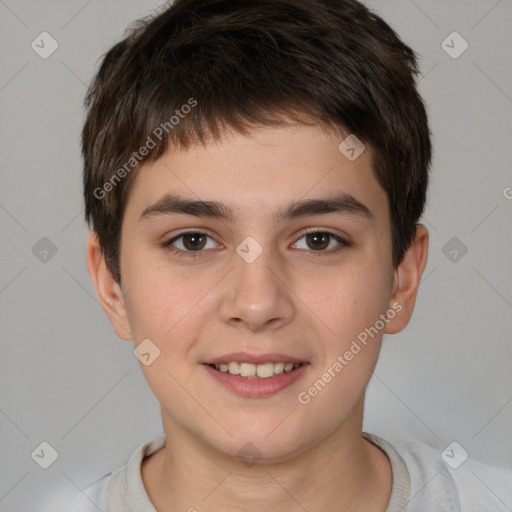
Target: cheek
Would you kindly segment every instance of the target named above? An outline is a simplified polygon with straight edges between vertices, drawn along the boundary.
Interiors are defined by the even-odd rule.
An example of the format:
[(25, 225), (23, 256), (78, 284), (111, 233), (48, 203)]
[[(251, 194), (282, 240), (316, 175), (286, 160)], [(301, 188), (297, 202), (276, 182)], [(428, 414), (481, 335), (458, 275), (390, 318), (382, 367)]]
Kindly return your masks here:
[(154, 338), (163, 344), (186, 326), (193, 324), (199, 310), (198, 306), (203, 298), (207, 296), (215, 283), (215, 276), (210, 274), (198, 273), (196, 278), (187, 271), (185, 266), (171, 270), (164, 260), (141, 255), (126, 262), (127, 277), (125, 297), (127, 305), (128, 314), (135, 340), (146, 338)]
[[(315, 402), (315, 407), (322, 408), (333, 402), (354, 405), (366, 386), (377, 361), (385, 324), (379, 315), (386, 314), (388, 297), (386, 281), (388, 276), (376, 263), (362, 263), (348, 271), (333, 273), (302, 288), (302, 292), (306, 298), (304, 302), (310, 305), (322, 334), (321, 338), (317, 341), (319, 347), (317, 364), (304, 389), (304, 400), (298, 403)], [(343, 407), (339, 411), (340, 415), (347, 408)]]
[(199, 414), (183, 386), (186, 382), (186, 389), (195, 396), (200, 396), (201, 390), (196, 389), (192, 376), (195, 369), (192, 350), (204, 322), (204, 308), (208, 301), (208, 294), (215, 282), (213, 277), (192, 278), (181, 276), (175, 271), (171, 276), (169, 271), (156, 265), (149, 265), (145, 268), (139, 268), (132, 273), (127, 301), (130, 323), (136, 345), (146, 339), (150, 340), (157, 346), (158, 356), (150, 365), (141, 365), (144, 376), (159, 402), (167, 410), (180, 411), (177, 415), (184, 421), (189, 417)]
[(380, 314), (386, 309), (385, 297), (379, 295), (370, 279), (350, 279), (345, 276), (330, 280), (333, 290), (328, 294), (318, 299), (322, 314), (322, 322), (330, 328), (322, 330), (324, 337), (318, 341), (319, 348), (317, 364), (313, 366), (310, 377), (305, 380), (297, 398), (300, 409), (312, 420), (308, 428), (330, 431), (346, 419), (363, 395), (376, 365), (381, 345), (383, 329), (374, 328)]
[(381, 313), (385, 312), (389, 300), (386, 279), (377, 265), (368, 264), (353, 268), (349, 271), (331, 272), (321, 278), (317, 278), (302, 289), (305, 303), (309, 305), (318, 318), (328, 327), (327, 331), (330, 341), (327, 346), (340, 350), (367, 328), (373, 326)]
[(316, 305), (318, 316), (328, 328), (322, 330), (325, 337), (317, 341), (321, 347), (319, 361), (298, 398), (299, 403), (311, 412), (311, 418), (321, 418), (325, 421), (332, 420), (333, 424), (343, 420), (363, 394), (377, 362), (386, 323), (381, 319), (381, 315), (387, 312), (389, 295), (389, 277), (385, 267), (379, 265), (378, 260), (361, 258), (360, 262), (351, 266), (350, 270), (341, 270), (322, 279), (324, 286), (308, 286), (309, 300)]

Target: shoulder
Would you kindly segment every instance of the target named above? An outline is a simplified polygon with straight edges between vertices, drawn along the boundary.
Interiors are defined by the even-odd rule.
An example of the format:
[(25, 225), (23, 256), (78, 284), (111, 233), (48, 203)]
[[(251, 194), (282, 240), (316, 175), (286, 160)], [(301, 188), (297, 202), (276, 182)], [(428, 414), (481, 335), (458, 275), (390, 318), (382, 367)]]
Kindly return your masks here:
[(69, 512), (94, 512), (112, 510), (134, 511), (139, 510), (154, 510), (145, 490), (141, 475), (141, 464), (144, 459), (165, 445), (166, 440), (164, 436), (142, 443), (133, 453), (126, 464), (92, 483), (85, 489), (76, 495), (69, 508)]
[(399, 456), (403, 461), (410, 476), (410, 492), (407, 512), (434, 510), (442, 512), (479, 512), (484, 511), (503, 512), (510, 511), (512, 506), (512, 471), (489, 466), (471, 458), (467, 451), (458, 443), (454, 442), (444, 446), (437, 444), (428, 444), (418, 440), (412, 440), (392, 444), (377, 437), (389, 458)]
[(397, 447), (407, 466), (417, 482), (417, 492), (419, 496), (430, 493), (437, 503), (441, 503), (444, 497), (449, 496), (454, 505), (459, 505), (451, 508), (445, 506), (446, 510), (456, 510), (474, 512), (487, 510), (500, 511), (509, 511), (512, 504), (512, 471), (490, 466), (474, 459), (462, 445), (455, 441), (447, 445), (431, 445), (418, 441), (411, 441), (404, 444), (403, 448)]

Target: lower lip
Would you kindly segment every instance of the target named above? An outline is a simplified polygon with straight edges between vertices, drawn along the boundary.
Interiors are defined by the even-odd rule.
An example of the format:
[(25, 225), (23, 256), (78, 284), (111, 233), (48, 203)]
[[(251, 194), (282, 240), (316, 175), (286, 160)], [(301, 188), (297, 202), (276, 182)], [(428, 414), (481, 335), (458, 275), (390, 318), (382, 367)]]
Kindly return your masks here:
[(286, 372), (267, 378), (256, 378), (244, 377), (237, 375), (233, 375), (228, 372), (222, 372), (204, 363), (204, 368), (208, 371), (210, 375), (227, 388), (241, 396), (254, 398), (274, 395), (286, 388), (302, 377), (309, 367), (309, 364), (303, 364), (294, 370)]

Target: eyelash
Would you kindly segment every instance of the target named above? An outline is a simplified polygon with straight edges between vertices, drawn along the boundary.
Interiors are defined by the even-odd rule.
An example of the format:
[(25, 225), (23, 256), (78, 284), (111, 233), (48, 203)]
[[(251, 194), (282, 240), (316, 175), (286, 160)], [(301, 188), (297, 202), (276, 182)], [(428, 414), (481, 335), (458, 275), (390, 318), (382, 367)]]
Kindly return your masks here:
[[(185, 231), (170, 239), (162, 243), (162, 247), (166, 250), (180, 257), (197, 258), (203, 257), (205, 252), (204, 249), (196, 251), (185, 251), (172, 247), (173, 243), (187, 235), (193, 234), (205, 236), (213, 240), (208, 234), (200, 231)], [(319, 230), (312, 230), (303, 233), (297, 240), (298, 241), (308, 235), (315, 234), (324, 234), (329, 236), (340, 244), (337, 248), (328, 251), (326, 250), (309, 250), (312, 257), (320, 257), (326, 254), (336, 254), (344, 249), (352, 246), (352, 244), (332, 232)]]

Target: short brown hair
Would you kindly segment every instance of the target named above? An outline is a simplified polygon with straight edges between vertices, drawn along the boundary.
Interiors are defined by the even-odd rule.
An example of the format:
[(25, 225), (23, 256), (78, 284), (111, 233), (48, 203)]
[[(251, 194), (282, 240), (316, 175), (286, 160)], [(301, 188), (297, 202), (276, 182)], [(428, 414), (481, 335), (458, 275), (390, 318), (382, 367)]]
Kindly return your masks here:
[(121, 280), (119, 258), (121, 227), (128, 194), (136, 172), (142, 164), (158, 159), (171, 144), (180, 147), (221, 138), (224, 129), (229, 127), (246, 134), (253, 125), (274, 125), (312, 120), (320, 125), (344, 130), (355, 135), (372, 149), (374, 174), (389, 198), (394, 266), (399, 264), (413, 239), (425, 204), (431, 153), (430, 134), (425, 106), (416, 88), (417, 62), (415, 53), (403, 43), (389, 25), (356, 0), (178, 0), (150, 17), (137, 21), (124, 38), (107, 52), (85, 98), (87, 115), (82, 134), (83, 173), (86, 221), (97, 233), (109, 268), (117, 282)]

